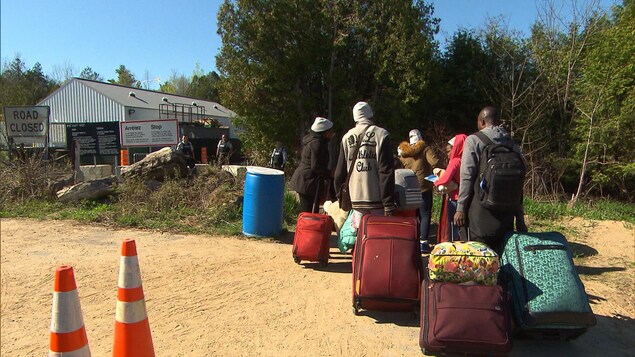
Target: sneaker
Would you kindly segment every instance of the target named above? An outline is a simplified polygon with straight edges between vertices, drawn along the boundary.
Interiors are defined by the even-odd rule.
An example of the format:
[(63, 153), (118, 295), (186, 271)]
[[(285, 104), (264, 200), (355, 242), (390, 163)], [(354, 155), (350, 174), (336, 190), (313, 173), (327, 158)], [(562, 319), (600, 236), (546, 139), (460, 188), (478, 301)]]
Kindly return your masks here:
[(428, 241), (423, 240), (425, 241), (420, 241), (420, 245), (421, 253), (424, 254), (428, 254), (431, 252), (432, 248), (428, 242)]

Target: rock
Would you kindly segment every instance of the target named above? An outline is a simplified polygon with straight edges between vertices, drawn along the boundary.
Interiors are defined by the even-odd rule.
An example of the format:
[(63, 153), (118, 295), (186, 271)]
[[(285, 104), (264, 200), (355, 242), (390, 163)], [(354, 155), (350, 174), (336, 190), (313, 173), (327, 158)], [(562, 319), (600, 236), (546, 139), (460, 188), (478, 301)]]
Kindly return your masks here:
[(145, 187), (150, 191), (157, 191), (162, 187), (163, 183), (159, 181), (155, 180), (149, 180), (144, 183)]
[(141, 178), (143, 180), (153, 180), (162, 181), (169, 176), (174, 176), (183, 178), (187, 176), (187, 166), (185, 156), (179, 151), (174, 151), (169, 146), (158, 151), (149, 154), (143, 159), (129, 166), (122, 167), (121, 174), (124, 179), (135, 177)]
[(73, 174), (69, 174), (56, 180), (52, 180), (48, 182), (49, 191), (53, 194), (61, 190), (66, 187), (70, 186), (74, 184), (74, 179)]
[(97, 200), (113, 194), (116, 181), (116, 176), (109, 176), (111, 177), (84, 182), (65, 188), (57, 192), (58, 201), (67, 203), (70, 202), (78, 202), (82, 200)]

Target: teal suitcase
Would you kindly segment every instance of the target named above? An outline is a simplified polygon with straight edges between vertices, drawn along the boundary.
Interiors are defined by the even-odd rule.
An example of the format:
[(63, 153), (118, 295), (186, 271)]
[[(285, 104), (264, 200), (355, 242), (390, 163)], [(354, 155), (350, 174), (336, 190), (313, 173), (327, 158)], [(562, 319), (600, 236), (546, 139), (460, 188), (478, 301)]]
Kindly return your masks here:
[(512, 312), (518, 335), (524, 337), (550, 339), (575, 339), (597, 322), (592, 311), (583, 285), (575, 269), (572, 257), (565, 237), (557, 232), (546, 232), (544, 233), (509, 233), (503, 240), (501, 259), (500, 279), (510, 293)]

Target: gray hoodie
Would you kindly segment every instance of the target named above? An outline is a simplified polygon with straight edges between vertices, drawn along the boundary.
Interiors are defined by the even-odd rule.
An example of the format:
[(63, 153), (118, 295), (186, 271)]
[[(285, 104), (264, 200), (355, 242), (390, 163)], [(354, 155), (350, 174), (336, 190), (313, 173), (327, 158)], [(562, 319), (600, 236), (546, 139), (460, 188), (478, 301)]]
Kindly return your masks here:
[[(457, 211), (461, 212), (465, 212), (469, 206), (474, 193), (474, 183), (478, 175), (480, 155), (485, 145), (474, 133), (467, 137), (464, 143), (463, 152), (461, 160), (459, 192), (457, 206)], [(506, 143), (512, 140), (510, 135), (503, 127), (497, 126), (490, 126), (480, 130), (495, 143)], [(514, 142), (513, 147), (515, 151), (520, 152), (520, 148)]]

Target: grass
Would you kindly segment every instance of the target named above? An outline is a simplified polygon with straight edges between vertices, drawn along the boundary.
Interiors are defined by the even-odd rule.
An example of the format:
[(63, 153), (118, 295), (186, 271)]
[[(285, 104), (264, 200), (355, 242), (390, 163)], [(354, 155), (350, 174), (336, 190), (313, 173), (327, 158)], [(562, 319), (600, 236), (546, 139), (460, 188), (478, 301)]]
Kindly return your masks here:
[(567, 216), (580, 217), (591, 220), (607, 220), (624, 221), (635, 225), (635, 205), (631, 203), (618, 202), (607, 200), (600, 200), (589, 202), (580, 202), (569, 209), (568, 203), (562, 202), (542, 202), (529, 199), (525, 199), (525, 213), (536, 220), (556, 220)]
[[(175, 232), (233, 235), (242, 235), (242, 198), (244, 182), (244, 173), (238, 177), (211, 166), (200, 171), (195, 178), (188, 180), (168, 179), (158, 188), (149, 188), (142, 181), (128, 180), (117, 188), (117, 194), (100, 202), (83, 202), (71, 204), (62, 204), (53, 197), (49, 184), (55, 178), (49, 176), (54, 170), (38, 172), (38, 161), (33, 161), (21, 166), (0, 167), (0, 192), (4, 193), (0, 199), (0, 217), (24, 217), (40, 219), (68, 219), (86, 223), (103, 224), (118, 227), (130, 227)], [(563, 217), (576, 216), (591, 220), (610, 220), (623, 221), (630, 225), (635, 225), (635, 204), (603, 200), (579, 203), (569, 209), (566, 202), (541, 201), (525, 199), (525, 212), (529, 217), (529, 226), (532, 231), (556, 230), (568, 234), (577, 234), (565, 228), (561, 221)], [(283, 230), (290, 231), (294, 229), (299, 209), (297, 195), (285, 189), (283, 199)], [(435, 194), (433, 204), (433, 220), (437, 222), (441, 204), (441, 195)], [(38, 179), (27, 180), (28, 185), (20, 186), (20, 181), (12, 178), (28, 177), (37, 171)], [(61, 164), (57, 172), (66, 173), (66, 167)]]

